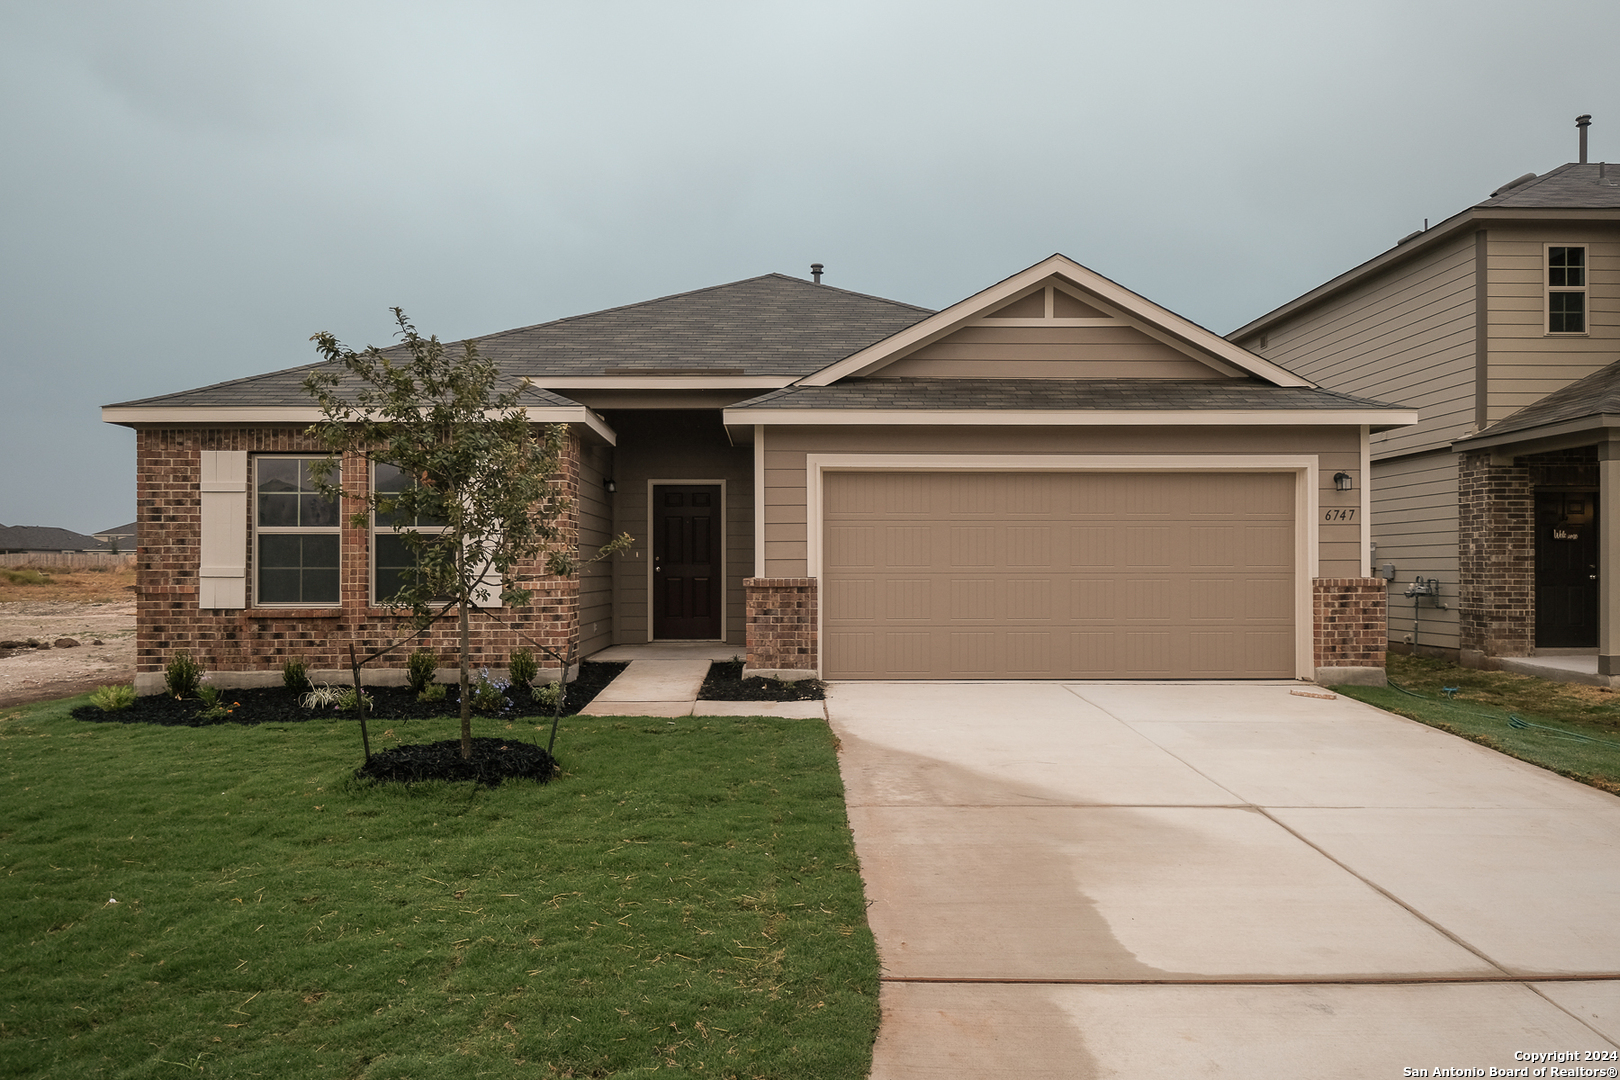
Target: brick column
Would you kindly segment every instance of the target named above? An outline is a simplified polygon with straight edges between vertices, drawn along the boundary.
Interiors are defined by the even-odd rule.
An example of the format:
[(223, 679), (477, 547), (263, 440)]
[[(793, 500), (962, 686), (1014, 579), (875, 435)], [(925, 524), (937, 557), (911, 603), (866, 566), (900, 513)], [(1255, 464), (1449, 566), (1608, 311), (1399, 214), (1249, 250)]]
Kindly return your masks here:
[(1326, 685), (1348, 684), (1382, 686), (1387, 681), (1385, 672), (1387, 584), (1382, 578), (1320, 578), (1313, 581), (1313, 629), (1314, 663), (1317, 682)]
[(745, 674), (797, 679), (818, 677), (819, 651), (817, 637), (817, 587), (815, 578), (748, 578), (744, 580), (746, 612), (746, 647)]
[(1482, 667), (1487, 656), (1530, 656), (1534, 643), (1534, 492), (1530, 468), (1516, 461), (1513, 465), (1493, 464), (1489, 452), (1463, 454), (1459, 464), (1459, 645), (1461, 662), (1467, 666)]

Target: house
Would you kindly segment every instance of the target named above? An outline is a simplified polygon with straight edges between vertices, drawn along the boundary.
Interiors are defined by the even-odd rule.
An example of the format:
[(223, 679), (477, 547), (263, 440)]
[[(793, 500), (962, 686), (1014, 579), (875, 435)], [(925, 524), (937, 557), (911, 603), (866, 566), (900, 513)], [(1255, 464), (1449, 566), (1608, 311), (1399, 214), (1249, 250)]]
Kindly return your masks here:
[[(626, 531), (636, 546), (567, 580), (543, 579), (530, 606), (478, 615), (472, 645), (480, 661), (496, 668), (526, 638), (591, 654), (615, 643), (688, 640), (730, 643), (753, 671), (843, 679), (1044, 678), (1314, 678), (1325, 682), (1382, 680), (1384, 583), (1367, 578), (1365, 458), (1370, 434), (1416, 421), (1413, 411), (1321, 388), (1057, 254), (939, 312), (818, 283), (777, 273), (479, 338), (479, 348), (508, 374), (530, 379), (529, 418), (568, 425), (569, 528), (587, 551)], [(398, 542), (386, 524), (358, 530), (308, 492), (307, 462), (319, 452), (304, 429), (319, 416), (300, 387), (306, 367), (105, 407), (104, 420), (136, 429), (139, 521), (139, 689), (153, 692), (172, 653), (189, 650), (222, 682), (274, 681), (293, 655), (315, 670), (341, 668), (348, 649), (387, 644), (404, 623), (383, 604)], [(397, 482), (389, 467), (354, 457), (343, 462), (346, 487)], [(427, 646), (451, 656), (451, 632), (432, 631)]]
[(1372, 435), (1372, 533), (1378, 566), (1390, 579), (1389, 627), (1393, 646), (1482, 666), (1544, 650), (1596, 650), (1603, 675), (1620, 672), (1620, 569), (1609, 549), (1620, 536), (1620, 499), (1607, 464), (1617, 409), (1611, 393), (1620, 352), (1620, 166), (1586, 162), (1582, 161), (1516, 179), (1487, 198), (1231, 333), (1228, 339), (1331, 389), (1400, 403), (1420, 411), (1421, 423)]
[(137, 523), (133, 522), (94, 533), (95, 538), (104, 542), (107, 547), (115, 551), (132, 551), (137, 545)]
[(66, 554), (109, 551), (108, 547), (102, 540), (63, 528), (46, 526), (0, 526), (0, 554)]

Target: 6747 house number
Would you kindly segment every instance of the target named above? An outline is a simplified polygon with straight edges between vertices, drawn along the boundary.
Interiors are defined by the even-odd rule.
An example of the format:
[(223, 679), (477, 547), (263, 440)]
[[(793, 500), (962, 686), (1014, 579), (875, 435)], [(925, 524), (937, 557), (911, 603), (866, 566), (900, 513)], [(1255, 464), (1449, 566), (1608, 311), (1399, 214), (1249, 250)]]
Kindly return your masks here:
[(1322, 519), (1323, 523), (1350, 523), (1356, 521), (1356, 508), (1333, 508), (1324, 510)]

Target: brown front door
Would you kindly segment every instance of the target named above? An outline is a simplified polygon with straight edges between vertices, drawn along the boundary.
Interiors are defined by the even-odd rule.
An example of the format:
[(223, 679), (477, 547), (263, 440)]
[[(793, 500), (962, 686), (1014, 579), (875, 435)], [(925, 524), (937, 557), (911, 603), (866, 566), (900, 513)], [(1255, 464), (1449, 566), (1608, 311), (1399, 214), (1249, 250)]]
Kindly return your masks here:
[(721, 539), (723, 528), (719, 485), (654, 485), (653, 633), (655, 639), (718, 639), (721, 635)]
[(1536, 493), (1536, 645), (1541, 648), (1589, 648), (1598, 645), (1598, 549), (1596, 491), (1553, 491), (1538, 489)]

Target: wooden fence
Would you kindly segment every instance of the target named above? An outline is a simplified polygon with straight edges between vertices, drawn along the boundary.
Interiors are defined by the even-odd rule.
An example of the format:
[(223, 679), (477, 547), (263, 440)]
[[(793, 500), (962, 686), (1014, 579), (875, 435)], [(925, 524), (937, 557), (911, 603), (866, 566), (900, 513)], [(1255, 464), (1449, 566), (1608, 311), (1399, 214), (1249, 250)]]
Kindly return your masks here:
[(133, 568), (135, 561), (135, 553), (131, 551), (116, 554), (105, 552), (50, 553), (46, 552), (0, 554), (0, 567), (33, 567), (43, 569), (83, 570), (88, 569), (122, 569)]

